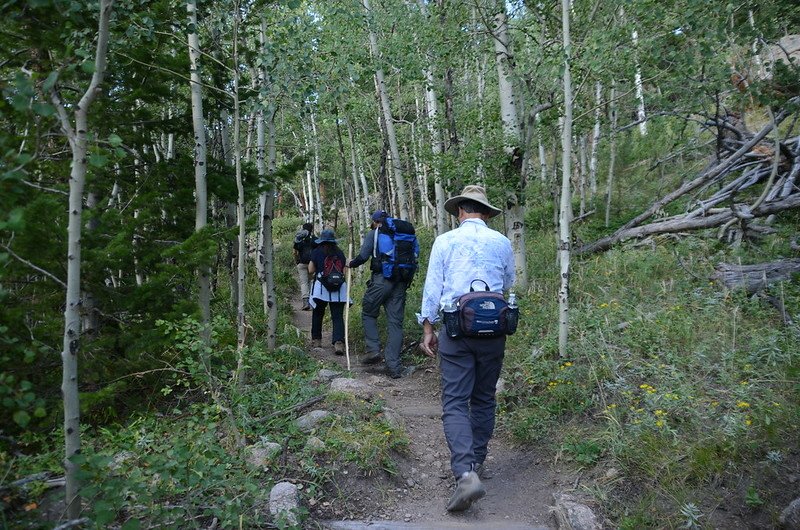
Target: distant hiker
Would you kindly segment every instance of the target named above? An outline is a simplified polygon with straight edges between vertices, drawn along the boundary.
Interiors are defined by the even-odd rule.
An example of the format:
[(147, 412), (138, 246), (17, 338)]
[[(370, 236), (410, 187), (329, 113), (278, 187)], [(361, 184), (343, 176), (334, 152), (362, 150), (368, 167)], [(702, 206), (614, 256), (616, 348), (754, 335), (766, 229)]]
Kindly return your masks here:
[[(457, 487), (447, 506), (447, 511), (461, 511), (486, 494), (480, 478), (495, 424), (496, 386), (504, 358), (505, 338), (507, 313), (496, 315), (492, 311), (508, 308), (501, 293), (511, 288), (515, 278), (515, 263), (510, 241), (503, 235), (487, 226), (486, 221), (502, 212), (489, 203), (483, 187), (470, 185), (465, 187), (461, 194), (448, 199), (443, 206), (447, 212), (458, 217), (459, 227), (438, 236), (432, 246), (418, 321), (424, 326), (424, 332), (421, 348), (429, 357), (434, 357), (438, 349), (440, 365), (444, 432), (451, 454), (451, 469), (457, 481)], [(477, 308), (489, 313), (476, 316), (476, 312), (458, 312), (458, 303), (467, 304), (464, 294), (481, 297)], [(443, 315), (446, 325), (435, 335), (434, 324), (440, 321), (439, 310), (445, 311)], [(510, 295), (509, 304), (516, 307)]]
[[(403, 322), (406, 298), (406, 291), (416, 270), (416, 263), (419, 253), (419, 247), (412, 223), (390, 217), (386, 211), (378, 210), (372, 214), (371, 229), (365, 234), (360, 252), (347, 266), (353, 268), (358, 267), (371, 258), (371, 276), (368, 281), (362, 304), (362, 320), (366, 346), (366, 357), (362, 360), (362, 364), (371, 364), (379, 362), (385, 356), (386, 368), (389, 376), (395, 379), (412, 374), (414, 367), (403, 367), (400, 359), (403, 340)], [(377, 322), (381, 306), (385, 309), (388, 326), (387, 342), (382, 355)]]
[(321, 347), (322, 325), (326, 307), (330, 305), (332, 324), (332, 341), (335, 355), (343, 355), (345, 351), (344, 339), (345, 339), (343, 314), (345, 305), (348, 301), (346, 297), (347, 289), (345, 281), (344, 270), (346, 266), (346, 258), (339, 247), (333, 231), (326, 229), (321, 232), (320, 236), (315, 242), (318, 246), (312, 251), (310, 260), (308, 264), (308, 272), (314, 275), (314, 279), (311, 290), (309, 304), (313, 308), (311, 333), (312, 347)]
[(316, 237), (313, 233), (313, 223), (304, 223), (301, 229), (296, 233), (293, 246), (293, 254), (296, 265), (298, 282), (302, 299), (302, 310), (307, 311), (311, 309), (309, 302), (309, 287), (312, 278), (309, 273), (308, 266), (312, 252), (316, 246)]

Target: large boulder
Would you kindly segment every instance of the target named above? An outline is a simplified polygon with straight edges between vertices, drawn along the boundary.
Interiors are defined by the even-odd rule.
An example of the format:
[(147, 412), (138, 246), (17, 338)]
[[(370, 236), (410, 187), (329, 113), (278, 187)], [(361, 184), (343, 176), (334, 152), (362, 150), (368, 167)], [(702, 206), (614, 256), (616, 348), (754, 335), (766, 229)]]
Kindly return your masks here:
[(296, 485), (289, 482), (280, 482), (274, 486), (270, 492), (269, 506), (271, 514), (277, 519), (294, 526), (298, 524), (298, 510), (300, 506), (299, 491)]

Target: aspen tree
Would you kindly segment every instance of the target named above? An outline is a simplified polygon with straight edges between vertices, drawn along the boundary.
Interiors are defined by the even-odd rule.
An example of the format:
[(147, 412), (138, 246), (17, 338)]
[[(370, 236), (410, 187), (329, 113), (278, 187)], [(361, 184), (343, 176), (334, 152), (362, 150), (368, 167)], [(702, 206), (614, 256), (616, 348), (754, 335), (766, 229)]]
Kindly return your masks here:
[(407, 219), (409, 216), (408, 203), (401, 161), (388, 92), (386, 88), (384, 72), (380, 65), (381, 57), (378, 46), (376, 33), (373, 26), (372, 11), (369, 0), (361, 0), (366, 14), (370, 52), (376, 64), (375, 74), (377, 87), (383, 115), (385, 131), (390, 150), (394, 181), (394, 186), (398, 202), (400, 216)]
[(559, 244), (560, 286), (558, 294), (559, 306), (559, 357), (567, 357), (569, 323), (569, 294), (571, 238), (570, 225), (572, 217), (570, 184), (571, 176), (572, 148), (572, 116), (573, 110), (571, 70), (570, 13), (570, 0), (562, 0), (562, 32), (564, 60), (563, 86), (564, 100), (564, 114), (562, 136), (562, 179), (559, 215)]
[[(494, 25), (493, 30), (499, 93), (500, 106), (504, 137), (504, 149), (509, 159), (509, 168), (514, 165), (514, 157), (519, 156), (521, 137), (521, 130), (512, 77), (512, 56), (509, 45), (507, 17), (503, 5), (494, 17)], [(527, 274), (527, 259), (525, 251), (524, 224), (524, 184), (521, 180), (515, 185), (516, 191), (512, 192), (506, 214), (506, 234), (511, 241), (514, 249), (516, 276), (516, 285), (521, 289), (525, 289), (528, 283)]]
[(75, 107), (74, 128), (68, 116), (65, 104), (56, 88), (52, 92), (52, 99), (57, 111), (63, 131), (67, 138), (72, 154), (72, 162), (69, 186), (67, 275), (62, 358), (62, 391), (64, 411), (65, 466), (65, 500), (67, 517), (72, 520), (78, 519), (81, 512), (81, 500), (79, 494), (78, 464), (72, 459), (81, 452), (79, 391), (78, 384), (78, 354), (80, 350), (81, 320), (81, 244), (83, 193), (86, 180), (89, 129), (88, 124), (89, 109), (100, 93), (107, 66), (107, 56), (113, 0), (101, 0), (99, 6), (98, 36), (95, 54), (94, 70), (89, 86)]
[[(195, 205), (196, 203), (195, 226), (196, 233), (202, 230), (207, 226), (207, 181), (206, 177), (207, 163), (207, 157), (205, 124), (203, 114), (203, 104), (199, 66), (199, 61), (201, 54), (199, 38), (197, 30), (197, 0), (187, 0), (187, 9), (189, 21), (188, 34), (188, 42), (190, 65), (190, 85), (192, 118), (194, 137)], [(199, 294), (199, 303), (203, 328), (203, 339), (207, 346), (210, 342), (210, 271), (207, 265), (201, 265), (198, 270)]]

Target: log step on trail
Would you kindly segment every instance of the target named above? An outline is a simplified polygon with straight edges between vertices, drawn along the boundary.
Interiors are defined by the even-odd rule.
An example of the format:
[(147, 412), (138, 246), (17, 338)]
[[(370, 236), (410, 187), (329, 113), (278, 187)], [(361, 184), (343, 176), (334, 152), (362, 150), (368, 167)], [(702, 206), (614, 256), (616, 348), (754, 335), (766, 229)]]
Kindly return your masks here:
[(397, 521), (377, 521), (371, 522), (349, 521), (330, 521), (322, 522), (324, 528), (328, 530), (429, 530), (433, 529), (440, 530), (482, 529), (503, 530), (549, 530), (545, 527), (537, 527), (524, 523), (501, 520), (483, 520), (478, 522), (470, 523), (438, 521), (430, 523), (416, 523)]

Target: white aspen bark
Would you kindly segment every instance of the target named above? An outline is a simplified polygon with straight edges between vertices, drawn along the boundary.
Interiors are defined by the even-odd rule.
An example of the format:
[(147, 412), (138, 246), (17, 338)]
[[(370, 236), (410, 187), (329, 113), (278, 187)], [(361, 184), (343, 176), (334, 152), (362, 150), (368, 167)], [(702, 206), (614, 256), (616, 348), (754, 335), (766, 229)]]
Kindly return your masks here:
[(235, 164), (236, 184), (238, 194), (237, 203), (238, 245), (238, 261), (237, 280), (238, 287), (237, 310), (237, 359), (236, 382), (240, 389), (246, 384), (247, 376), (245, 369), (244, 353), (246, 342), (246, 329), (247, 325), (245, 309), (246, 295), (245, 287), (247, 250), (246, 245), (246, 216), (244, 188), (241, 169), (241, 139), (239, 87), (238, 52), (239, 12), (237, 9), (233, 16), (233, 53), (231, 70), (233, 75), (233, 101), (234, 105), (232, 150)]
[(356, 149), (353, 132), (352, 124), (349, 118), (347, 120), (347, 128), (350, 151), (350, 158), (353, 186), (355, 190), (357, 201), (356, 209), (360, 212), (358, 218), (362, 221), (359, 227), (360, 233), (366, 230), (370, 223), (369, 210), (366, 199), (367, 193), (366, 187), (361, 185), (359, 181), (359, 174)]
[[(317, 226), (317, 220), (315, 220), (315, 201), (313, 192), (312, 181), (312, 170), (306, 170), (307, 201), (306, 205), (307, 209), (308, 221)], [(321, 220), (319, 225), (321, 227)]]
[(572, 93), (571, 68), (570, 15), (570, 0), (562, 0), (562, 18), (564, 57), (564, 72), (563, 77), (565, 114), (562, 135), (562, 178), (559, 220), (559, 258), (561, 285), (558, 293), (559, 307), (559, 357), (567, 357), (569, 322), (569, 294), (571, 238), (570, 225), (572, 217), (570, 183), (572, 155)]
[(52, 98), (72, 152), (72, 164), (69, 182), (67, 276), (62, 357), (62, 390), (64, 410), (65, 466), (65, 501), (67, 518), (74, 520), (79, 518), (81, 511), (80, 487), (78, 475), (79, 466), (72, 459), (81, 451), (79, 394), (78, 383), (78, 355), (80, 348), (81, 322), (81, 244), (83, 193), (86, 177), (86, 160), (88, 149), (88, 110), (99, 94), (106, 71), (110, 20), (114, 0), (101, 0), (99, 6), (98, 36), (95, 57), (95, 69), (88, 87), (75, 108), (73, 129), (60, 96), (55, 91)]
[[(267, 328), (267, 349), (272, 352), (276, 347), (278, 319), (278, 306), (275, 285), (274, 262), (274, 247), (272, 229), (272, 224), (274, 216), (274, 204), (275, 198), (274, 187), (270, 186), (262, 195), (260, 202), (260, 220), (261, 228), (259, 236), (261, 243), (258, 258), (263, 268), (263, 277), (262, 288)], [(275, 173), (277, 160), (276, 151), (275, 108), (269, 107), (266, 114), (267, 124), (267, 163), (266, 174), (271, 175)], [(262, 29), (264, 36), (266, 31), (265, 24)], [(263, 169), (259, 169), (260, 175)], [(259, 133), (263, 136), (263, 132)]]
[(589, 173), (590, 199), (593, 201), (597, 191), (598, 146), (600, 138), (602, 90), (602, 83), (596, 82), (596, 97), (595, 120), (593, 132), (589, 168)]
[(506, 140), (506, 148), (511, 150), (519, 144), (521, 136), (521, 132), (512, 78), (508, 33), (507, 18), (505, 12), (501, 11), (494, 16), (494, 43), (499, 83), (498, 82), (503, 130)]
[[(637, 112), (637, 117), (639, 122), (639, 131), (642, 136), (647, 136), (647, 128), (645, 106), (643, 91), (643, 86), (640, 63), (638, 59), (638, 51), (635, 66), (635, 90), (638, 103)], [(638, 32), (635, 28), (632, 32), (632, 39), (635, 50), (638, 48)]]
[(579, 147), (579, 182), (580, 204), (579, 215), (583, 216), (586, 211), (586, 206), (587, 156), (587, 138), (585, 134), (580, 136)]
[[(495, 15), (493, 28), (500, 103), (504, 137), (504, 149), (509, 158), (513, 157), (518, 149), (521, 139), (521, 132), (512, 78), (511, 55), (508, 45), (507, 19), (504, 9)], [(517, 194), (524, 191), (524, 184), (521, 180), (516, 191), (509, 201), (505, 219), (507, 237), (511, 240), (514, 251), (517, 287), (521, 289), (527, 288), (528, 282), (524, 232), (524, 206), (522, 198)]]
[[(753, 59), (755, 64), (757, 68), (758, 75), (758, 79), (763, 80), (767, 78), (767, 74), (761, 57), (758, 52), (758, 43), (759, 39), (757, 38), (752, 42), (751, 48), (753, 55)], [(751, 8), (748, 12), (748, 21), (751, 29), (756, 30), (755, 25), (754, 16)]]
[[(276, 345), (278, 318), (278, 308), (275, 287), (273, 239), (272, 232), (272, 221), (274, 214), (274, 185), (270, 184), (262, 194), (259, 201), (260, 211), (260, 218), (259, 243), (256, 258), (259, 275), (262, 287), (263, 306), (267, 324), (267, 351), (274, 351)], [(266, 113), (268, 139), (267, 168), (264, 167), (264, 121), (265, 114), (263, 109), (259, 111), (257, 130), (258, 143), (257, 154), (258, 173), (262, 180), (276, 171), (275, 109), (271, 105)], [(266, 20), (262, 17), (260, 29), (260, 44), (262, 49), (266, 49)], [(264, 68), (261, 73), (261, 83), (266, 83), (267, 73)]]
[[(238, 245), (235, 245), (232, 241), (228, 241), (226, 245), (226, 266), (229, 278), (231, 307), (235, 307), (238, 303)], [(228, 128), (229, 116), (227, 109), (222, 108), (220, 115), (220, 141), (223, 152), (223, 159), (226, 165), (236, 167), (233, 159)], [(232, 202), (225, 203), (225, 218), (226, 228), (231, 229), (236, 225), (236, 204)]]
[(542, 127), (541, 122), (541, 118), (539, 113), (537, 113), (536, 120), (537, 133), (538, 143), (538, 149), (540, 169), (540, 179), (542, 183), (546, 182), (547, 178), (547, 165), (545, 149), (543, 141)]
[[(174, 133), (168, 133), (167, 138), (167, 144), (166, 157), (168, 161), (174, 158)], [(171, 121), (172, 115), (172, 110), (171, 106), (168, 110), (168, 117)]]
[(616, 134), (615, 130), (617, 125), (616, 94), (615, 82), (612, 81), (610, 92), (609, 106), (610, 122), (609, 162), (606, 194), (605, 217), (605, 227), (609, 227), (610, 217), (610, 211), (613, 187), (616, 153)]
[(317, 214), (321, 227), (324, 226), (324, 221), (321, 196), (321, 189), (319, 177), (320, 160), (319, 155), (319, 144), (316, 126), (315, 114), (311, 112), (310, 117), (312, 128), (312, 132), (314, 159), (313, 170), (312, 174), (314, 187), (312, 188), (312, 192), (315, 192), (315, 205), (317, 212)]
[[(206, 162), (207, 158), (205, 123), (203, 117), (202, 82), (199, 72), (199, 61), (201, 54), (199, 38), (197, 31), (197, 11), (196, 0), (187, 0), (187, 9), (189, 21), (189, 27), (194, 30), (188, 33), (188, 41), (190, 65), (190, 85), (192, 117), (194, 137), (195, 199), (196, 203), (195, 232), (201, 231), (207, 224), (207, 183), (206, 174), (207, 166)], [(200, 308), (203, 331), (203, 340), (206, 345), (210, 344), (210, 270), (206, 265), (198, 268), (199, 297), (198, 302)]]
[(425, 92), (425, 100), (426, 112), (428, 116), (427, 124), (434, 158), (434, 162), (432, 167), (434, 179), (436, 206), (434, 213), (436, 221), (435, 229), (437, 236), (447, 231), (445, 220), (444, 204), (445, 200), (441, 176), (438, 166), (442, 151), (442, 139), (441, 132), (436, 125), (438, 110), (436, 94), (433, 88), (434, 79), (430, 70), (425, 70), (427, 85)]
[[(408, 220), (409, 214), (407, 196), (398, 145), (388, 92), (386, 88), (383, 69), (377, 65), (375, 73), (382, 111), (384, 116), (386, 134), (390, 149), (394, 181), (394, 187), (396, 191), (399, 207), (400, 217)], [(378, 47), (376, 34), (372, 26), (372, 14), (369, 0), (361, 0), (366, 13), (371, 55), (379, 66), (381, 59)]]

